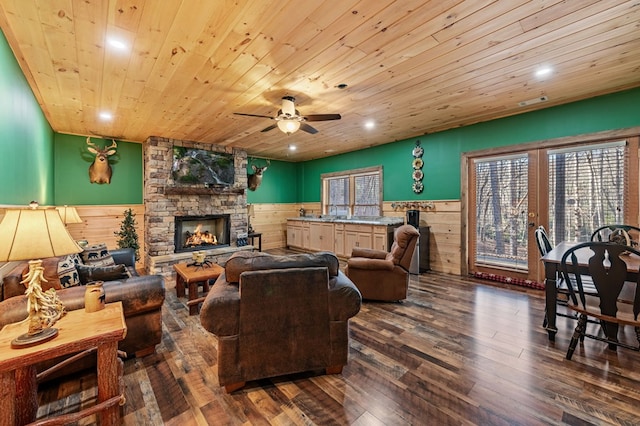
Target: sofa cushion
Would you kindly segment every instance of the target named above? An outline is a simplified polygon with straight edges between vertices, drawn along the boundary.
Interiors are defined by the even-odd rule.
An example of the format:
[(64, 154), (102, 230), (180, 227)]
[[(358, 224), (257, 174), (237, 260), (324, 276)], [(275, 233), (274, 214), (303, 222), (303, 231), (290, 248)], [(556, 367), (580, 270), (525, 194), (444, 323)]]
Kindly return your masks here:
[(114, 281), (129, 278), (130, 275), (125, 265), (102, 266), (78, 265), (77, 268), (81, 284), (84, 285), (94, 281)]
[(110, 253), (109, 253), (105, 243), (100, 243), (86, 246), (81, 254), (82, 260), (85, 265), (102, 266), (110, 266), (115, 265), (113, 258)]
[(241, 251), (233, 254), (226, 263), (225, 268), (225, 274), (227, 282), (232, 283), (239, 283), (241, 272), (256, 270), (297, 268), (310, 267), (327, 267), (329, 272), (329, 276), (333, 277), (338, 274), (339, 266), (339, 262), (335, 254), (328, 252), (322, 252), (306, 254), (299, 254), (278, 256), (260, 252), (255, 252)]
[[(58, 264), (61, 259), (61, 257), (42, 258), (42, 265), (44, 269), (43, 274), (43, 279), (41, 283), (42, 289), (44, 292), (50, 288), (54, 288), (56, 290), (63, 288), (58, 273)], [(20, 281), (24, 280), (28, 273), (29, 269), (28, 263), (22, 266), (22, 271), (20, 275)], [(24, 282), (24, 290), (26, 290), (28, 283)]]

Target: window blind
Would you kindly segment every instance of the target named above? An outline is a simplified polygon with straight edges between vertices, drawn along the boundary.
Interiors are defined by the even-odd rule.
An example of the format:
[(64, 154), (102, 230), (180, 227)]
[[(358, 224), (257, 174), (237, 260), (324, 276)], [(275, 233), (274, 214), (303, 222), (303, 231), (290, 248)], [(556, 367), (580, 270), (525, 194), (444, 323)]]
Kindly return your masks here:
[(628, 168), (629, 160), (626, 140), (548, 151), (549, 195), (549, 230), (555, 241), (588, 241), (593, 231), (602, 225), (624, 223), (625, 201), (628, 197)]

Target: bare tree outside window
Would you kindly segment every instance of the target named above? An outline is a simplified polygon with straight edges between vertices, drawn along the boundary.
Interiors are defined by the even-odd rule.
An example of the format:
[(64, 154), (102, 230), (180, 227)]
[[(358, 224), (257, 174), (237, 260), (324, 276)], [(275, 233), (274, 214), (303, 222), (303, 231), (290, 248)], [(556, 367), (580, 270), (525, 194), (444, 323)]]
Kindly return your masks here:
[(476, 263), (501, 267), (508, 267), (516, 269), (526, 269), (528, 257), (527, 228), (528, 196), (527, 190), (528, 176), (528, 160), (526, 156), (519, 156), (505, 158), (477, 160), (475, 165), (476, 181)]
[(622, 141), (605, 144), (568, 149), (551, 150), (548, 154), (549, 161), (549, 207), (549, 230), (555, 241), (588, 241), (593, 231), (602, 225), (624, 223), (625, 177), (626, 163), (625, 159), (626, 143)]

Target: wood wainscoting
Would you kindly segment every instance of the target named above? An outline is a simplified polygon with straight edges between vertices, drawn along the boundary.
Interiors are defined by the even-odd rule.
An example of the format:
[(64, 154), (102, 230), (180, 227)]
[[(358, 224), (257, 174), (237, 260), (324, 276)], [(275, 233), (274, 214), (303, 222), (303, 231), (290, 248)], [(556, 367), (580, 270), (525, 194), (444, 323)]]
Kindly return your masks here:
[(416, 209), (420, 211), (420, 226), (430, 226), (429, 254), (431, 270), (449, 274), (460, 275), (462, 270), (461, 247), (462, 241), (461, 202), (457, 200), (442, 200), (440, 201), (406, 201), (384, 202), (383, 209), (383, 216), (389, 216), (406, 217), (406, 211), (410, 209)]
[(296, 203), (276, 204), (271, 204), (265, 203), (263, 204), (253, 204), (254, 208), (252, 216), (249, 217), (249, 221), (255, 232), (262, 234), (262, 250), (276, 249), (286, 247), (286, 226), (287, 218), (298, 217), (301, 204)]
[(113, 249), (117, 248), (117, 237), (115, 233), (120, 231), (122, 221), (126, 210), (131, 209), (135, 216), (136, 228), (140, 250), (141, 259), (136, 265), (138, 269), (144, 268), (144, 225), (145, 206), (141, 204), (133, 204), (131, 205), (97, 205), (75, 206), (78, 213), (83, 222), (78, 224), (69, 224), (68, 229), (71, 235), (77, 240), (87, 240), (90, 244), (101, 243), (105, 243), (109, 249)]

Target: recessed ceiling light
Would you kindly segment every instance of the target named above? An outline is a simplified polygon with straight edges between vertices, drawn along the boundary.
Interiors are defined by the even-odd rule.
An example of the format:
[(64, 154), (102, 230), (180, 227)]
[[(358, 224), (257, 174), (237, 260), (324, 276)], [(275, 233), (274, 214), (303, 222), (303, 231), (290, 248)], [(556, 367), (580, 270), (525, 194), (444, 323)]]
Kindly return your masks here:
[(111, 113), (109, 112), (100, 112), (99, 114), (99, 118), (104, 121), (111, 121), (113, 117)]
[(124, 50), (128, 50), (128, 46), (126, 43), (119, 39), (112, 37), (108, 37), (107, 40), (108, 45), (114, 48), (115, 49), (123, 51)]
[(536, 70), (535, 75), (540, 78), (540, 77), (544, 77), (550, 75), (553, 70), (552, 68), (548, 66), (544, 66)]
[(364, 127), (367, 129), (373, 129), (375, 126), (375, 122), (373, 120), (369, 120), (365, 122)]

